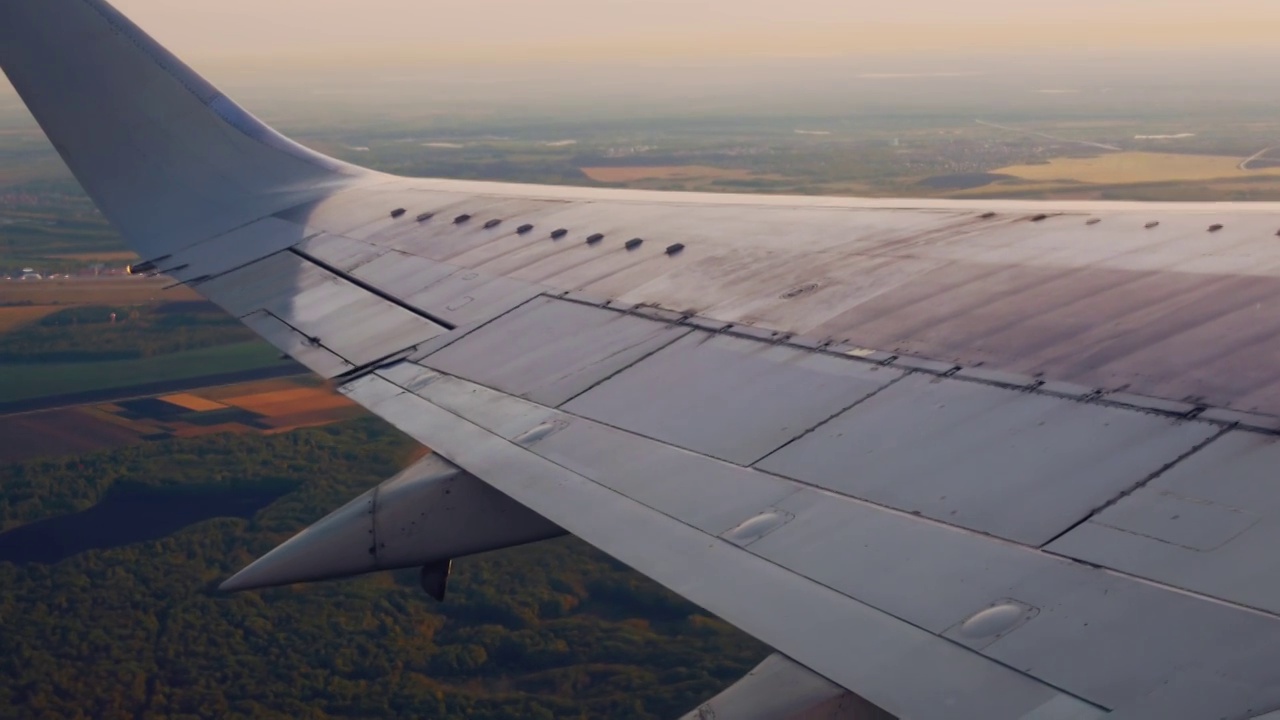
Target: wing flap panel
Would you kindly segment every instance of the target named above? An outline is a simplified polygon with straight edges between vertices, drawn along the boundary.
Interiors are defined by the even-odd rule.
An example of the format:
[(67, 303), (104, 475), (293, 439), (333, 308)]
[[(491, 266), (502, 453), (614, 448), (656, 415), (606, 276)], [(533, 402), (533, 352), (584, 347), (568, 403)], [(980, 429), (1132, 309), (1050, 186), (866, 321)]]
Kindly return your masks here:
[(574, 399), (564, 407), (569, 412), (745, 466), (768, 455), (821, 422), (872, 395), (902, 377), (902, 372), (789, 347), (697, 331), (679, 340)]
[(774, 653), (739, 681), (715, 697), (684, 716), (679, 720), (894, 720), (888, 714), (781, 655)]
[(325, 377), (335, 377), (352, 370), (355, 366), (267, 311), (261, 310), (241, 318), (242, 322), (277, 348), (300, 362), (315, 373)]
[(280, 252), (198, 284), (199, 291), (235, 317), (243, 317), (260, 309), (287, 308), (292, 304), (294, 295), (309, 291), (326, 280), (326, 274), (317, 267), (288, 252)]
[[(281, 252), (200, 284), (201, 292), (257, 330), (256, 323), (273, 334), (267, 338), (283, 349), (287, 346), (305, 354), (304, 364), (316, 362), (318, 367), (334, 368), (333, 363), (319, 360), (315, 348), (322, 347), (350, 364), (347, 370), (374, 362), (444, 333), (446, 329), (425, 318), (369, 292), (292, 252)], [(279, 329), (275, 323), (284, 324), (303, 338), (301, 342)], [(330, 378), (337, 373), (320, 372)]]
[(236, 268), (242, 267), (293, 246), (309, 234), (307, 228), (273, 218), (266, 218), (175, 253), (168, 259), (158, 265), (159, 271), (184, 281), (190, 282), (198, 278), (216, 277)]
[[(887, 612), (1094, 701), (1117, 709), (1143, 707), (1142, 717), (1207, 716), (1243, 695), (1280, 703), (1280, 673), (1269, 667), (1278, 654), (1272, 643), (1280, 642), (1280, 619), (1167, 589), (1045, 553), (812, 489), (804, 489), (774, 506), (794, 519), (747, 547), (750, 551)], [(1007, 624), (976, 631), (968, 621), (991, 608), (1011, 607)], [(1182, 687), (1170, 691), (1165, 682), (1170, 665), (1183, 668)], [(1233, 680), (1225, 681), (1219, 671), (1228, 667)], [(1205, 712), (1187, 712), (1193, 702)]]
[(355, 269), (387, 253), (386, 249), (372, 244), (347, 238), (323, 233), (309, 238), (297, 245), (298, 249), (307, 256), (316, 258), (331, 267), (345, 273), (350, 273)]
[(1280, 545), (1280, 500), (1275, 491), (1276, 468), (1280, 465), (1280, 442), (1274, 437), (1236, 429), (1049, 545), (1048, 550), (1197, 592), (1201, 592), (1280, 614), (1280, 559), (1274, 549)]
[(446, 278), (458, 270), (455, 266), (390, 249), (383, 255), (353, 270), (352, 275), (376, 286), (381, 290), (402, 299), (410, 297)]
[(1043, 545), (1110, 501), (1221, 432), (1218, 426), (969, 382), (920, 374), (912, 375), (840, 415), (758, 464), (761, 468), (845, 494), (1030, 545)]
[(379, 373), (442, 408), (455, 412), (576, 473), (589, 477), (595, 482), (651, 506), (715, 536), (798, 491), (802, 486), (795, 482), (703, 456), (595, 422), (552, 411), (534, 403), (509, 403), (504, 395), (406, 362)]
[[(673, 448), (665, 450), (688, 459), (683, 469), (664, 464), (660, 443), (429, 371), (404, 369), (404, 364), (379, 374), (415, 379), (413, 395), (395, 394), (372, 381), (353, 383), (349, 392), (437, 448), (487, 481), (497, 481), (491, 473), (515, 471), (492, 460), (495, 452), (510, 452), (510, 463), (543, 463), (578, 480), (560, 480), (575, 493), (585, 492), (579, 481), (610, 494), (586, 503), (632, 502), (706, 538), (717, 535), (736, 548), (921, 629), (1105, 707), (1124, 708), (1134, 717), (1167, 717), (1194, 708), (1201, 714), (1231, 708), (1243, 713), (1248, 702), (1280, 702), (1280, 619), (1152, 584), (987, 536), (811, 488), (801, 488), (764, 475), (754, 484), (755, 471)], [(669, 561), (650, 539), (565, 518), (569, 507), (537, 510), (662, 582)], [(495, 441), (482, 451), (438, 440), (443, 426), (461, 422)], [(682, 577), (670, 587), (701, 604), (713, 591)], [(690, 509), (737, 494), (750, 501), (717, 508), (735, 512), (700, 515)], [(524, 503), (535, 491), (514, 480), (513, 497)], [(644, 472), (642, 461), (654, 457), (661, 480)], [(633, 545), (648, 546), (658, 557), (636, 558)], [(847, 683), (815, 666), (827, 677), (861, 693), (867, 686)], [(757, 635), (786, 653), (776, 635)], [(1168, 684), (1170, 666), (1178, 667), (1178, 684)], [(725, 618), (754, 633), (752, 627), (727, 614)], [(761, 520), (768, 526), (737, 536)], [(901, 710), (867, 697), (895, 713)]]
[(687, 334), (691, 329), (574, 303), (543, 298), (527, 304), (482, 327), (463, 339), (426, 358), (421, 364), (554, 408)]
[(803, 652), (810, 668), (845, 687), (864, 692), (868, 700), (896, 715), (923, 718), (1029, 718), (1042, 708), (1055, 709), (1054, 720), (1097, 718), (1101, 710), (1011, 669), (808, 580), (635, 501), (545, 459), (503, 437), (410, 393), (385, 391), (390, 382), (374, 374), (345, 385), (344, 391), (396, 425), (531, 509), (752, 634), (781, 651)]
[(522, 282), (463, 269), (405, 298), (406, 302), (429, 310), (433, 315), (456, 325), (482, 320), (487, 320), (508, 311), (541, 294), (543, 288)]
[(487, 321), (533, 298), (542, 292), (543, 288), (525, 282), (499, 277), (425, 258), (392, 251), (354, 270), (355, 277), (408, 304), (420, 308), (443, 321), (457, 326), (479, 321)]

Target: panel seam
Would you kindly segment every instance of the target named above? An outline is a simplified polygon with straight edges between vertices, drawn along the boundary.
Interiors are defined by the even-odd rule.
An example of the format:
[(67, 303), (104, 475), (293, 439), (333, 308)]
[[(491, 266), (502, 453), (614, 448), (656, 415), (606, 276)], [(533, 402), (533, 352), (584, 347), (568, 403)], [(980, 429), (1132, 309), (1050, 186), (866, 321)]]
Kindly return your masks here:
[[(637, 358), (633, 361), (591, 384), (555, 406), (555, 410), (561, 408), (595, 388), (611, 380), (631, 368), (661, 352), (694, 332), (693, 328), (689, 328), (684, 332), (675, 333), (669, 342), (663, 343), (657, 347)], [(681, 327), (673, 324), (666, 324), (670, 327)]]
[[(463, 326), (453, 329), (454, 332), (460, 331), (457, 336), (445, 342), (424, 355), (418, 356), (416, 352), (411, 354), (412, 362), (434, 370), (428, 365), (422, 365), (423, 361), (464, 339), (474, 333), (537, 300), (547, 296), (540, 294), (529, 298), (498, 313), (478, 323)], [(430, 338), (419, 345), (428, 343), (436, 338)]]
[(819, 429), (840, 416), (883, 392), (905, 378), (912, 373), (908, 372), (901, 372), (898, 377), (892, 379), (887, 383), (825, 418), (784, 443), (751, 462), (746, 464), (747, 467), (753, 467)]
[(1185, 460), (1208, 446), (1233, 430), (1233, 426), (1219, 427), (1217, 432), (1195, 445), (1172, 460), (1141, 479), (1136, 483), (1122, 490), (1084, 515), (1080, 519), (1046, 541), (1036, 547), (1044, 549), (1129, 496), (1141, 489)]
[(357, 277), (350, 275), (294, 246), (289, 248), (284, 252), (289, 252), (347, 282), (413, 314), (429, 321), (449, 331), (456, 330), (457, 326), (435, 315), (404, 301), (377, 287)]

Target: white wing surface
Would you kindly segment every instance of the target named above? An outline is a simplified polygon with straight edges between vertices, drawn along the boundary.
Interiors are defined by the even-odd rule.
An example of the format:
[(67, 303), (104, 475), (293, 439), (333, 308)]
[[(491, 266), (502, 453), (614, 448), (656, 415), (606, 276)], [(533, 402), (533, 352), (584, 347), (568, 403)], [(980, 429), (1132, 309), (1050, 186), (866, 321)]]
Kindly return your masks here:
[[(0, 0), (0, 64), (86, 190), (155, 270), (195, 287), (280, 348), (448, 460), (410, 470), (237, 575), (229, 589), (422, 564), (425, 580), (443, 583), (452, 556), (570, 531), (767, 643), (781, 653), (695, 717), (854, 717), (870, 711), (844, 689), (899, 717), (1052, 720), (1095, 718), (1254, 718), (1280, 708), (1280, 443), (1280, 207), (1273, 205), (979, 202), (699, 195), (396, 178), (345, 165), (293, 144), (246, 114), (100, 0)], [(407, 512), (428, 501), (469, 510), (454, 524), (410, 531)]]

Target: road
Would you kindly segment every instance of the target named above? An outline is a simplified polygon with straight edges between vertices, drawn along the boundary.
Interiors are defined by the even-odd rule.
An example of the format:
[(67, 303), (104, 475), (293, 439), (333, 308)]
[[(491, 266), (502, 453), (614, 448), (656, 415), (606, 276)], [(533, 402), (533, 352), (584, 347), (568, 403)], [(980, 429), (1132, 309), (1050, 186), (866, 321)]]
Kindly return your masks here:
[(1238, 169), (1243, 170), (1249, 170), (1248, 165), (1252, 162), (1261, 158), (1273, 150), (1280, 148), (1280, 145), (1274, 145), (1263, 149), (1247, 158), (1238, 165)]
[(1116, 146), (1088, 141), (1068, 139), (1047, 134), (1042, 132), (998, 124), (979, 119), (975, 119), (976, 123), (984, 126), (1040, 137), (1058, 142), (1084, 145), (1112, 151), (1122, 151), (1123, 149)]

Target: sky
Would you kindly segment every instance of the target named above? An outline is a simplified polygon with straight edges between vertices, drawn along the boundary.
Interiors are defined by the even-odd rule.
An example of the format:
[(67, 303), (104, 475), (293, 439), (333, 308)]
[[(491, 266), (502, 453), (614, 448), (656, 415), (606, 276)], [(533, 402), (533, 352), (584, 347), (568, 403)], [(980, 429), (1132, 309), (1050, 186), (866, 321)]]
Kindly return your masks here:
[(1280, 2), (1269, 0), (900, 0), (889, 2), (866, 0), (358, 0), (115, 0), (116, 6), (181, 55), (206, 60), (234, 61), (267, 57), (318, 64), (392, 61), (409, 57), (462, 62), (518, 63), (541, 59), (639, 60), (662, 57), (819, 56), (889, 53), (1016, 52), (1083, 49), (1267, 48), (1280, 31)]
[[(567, 100), (646, 108), (652, 102), (682, 103), (691, 98), (712, 102), (711, 95), (750, 100), (819, 99), (873, 88), (889, 102), (965, 97), (985, 101), (1000, 94), (1124, 85), (1124, 76), (1204, 88), (1252, 82), (1236, 95), (1270, 97), (1280, 80), (1280, 0), (109, 0), (150, 34), (235, 97), (258, 108), (303, 105), (391, 108), (395, 104), (502, 102), (559, 107)], [(16, 99), (0, 77), (0, 112), (13, 107)], [(906, 78), (933, 78), (928, 87)]]

